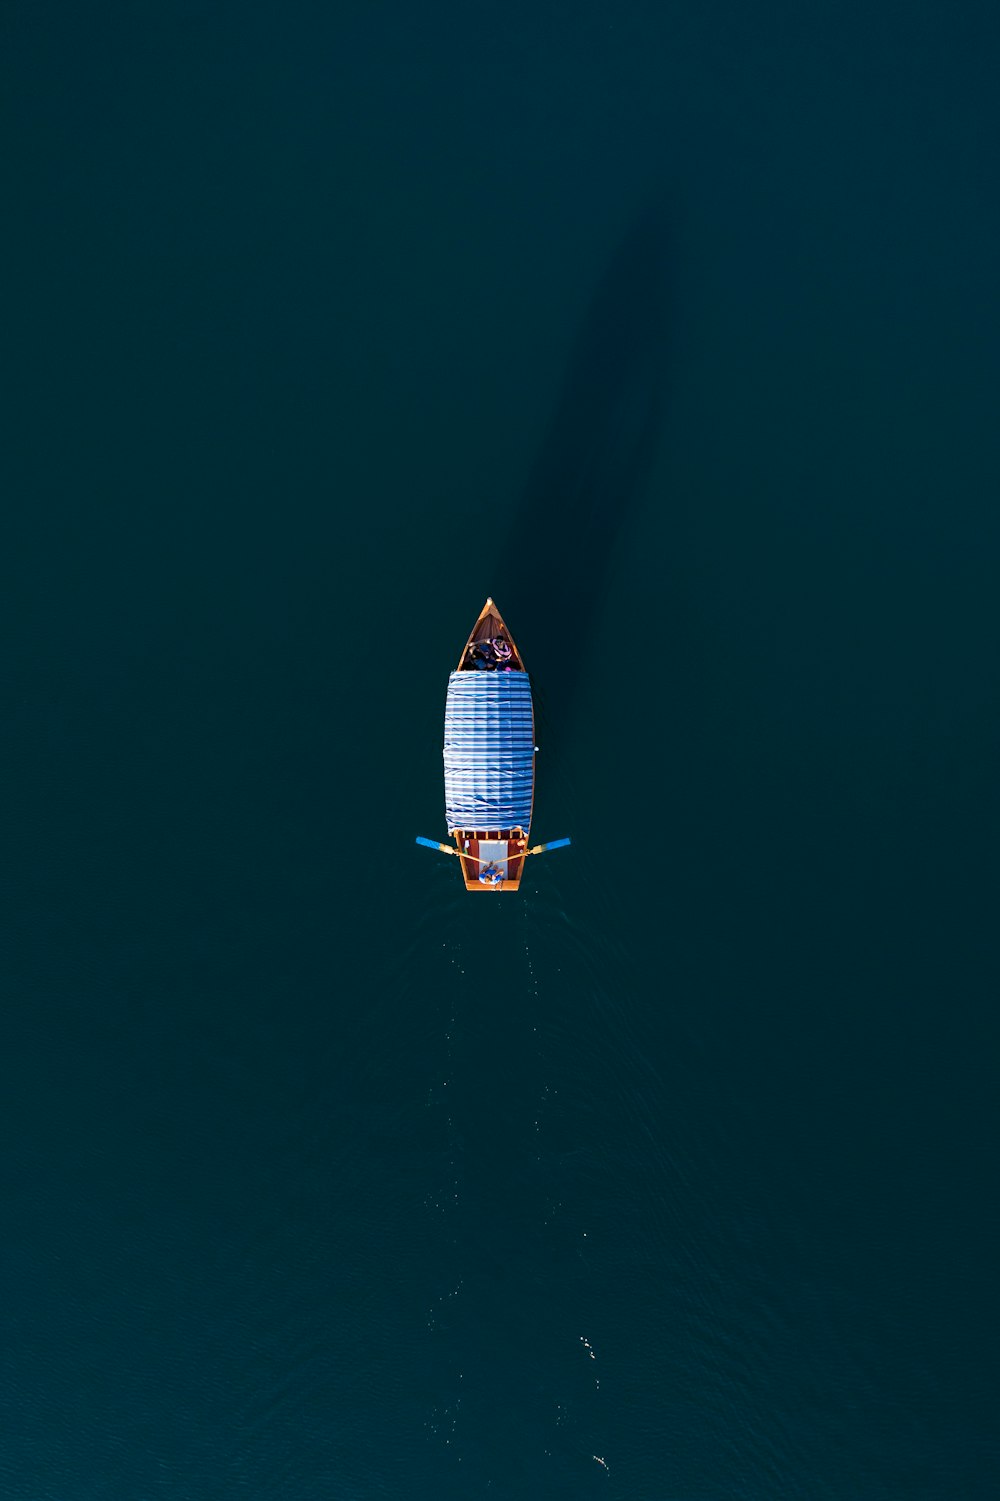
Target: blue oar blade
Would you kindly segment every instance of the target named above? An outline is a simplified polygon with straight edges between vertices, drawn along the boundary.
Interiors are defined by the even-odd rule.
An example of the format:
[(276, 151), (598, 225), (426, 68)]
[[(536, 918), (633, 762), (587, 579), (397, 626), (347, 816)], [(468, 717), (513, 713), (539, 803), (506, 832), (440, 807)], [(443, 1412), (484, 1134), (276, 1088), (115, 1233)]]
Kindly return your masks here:
[(448, 853), (452, 853), (451, 847), (443, 844), (441, 842), (433, 840), (420, 836), (416, 836), (416, 844), (433, 850)]
[(570, 846), (572, 840), (568, 837), (564, 837), (541, 845), (538, 852), (546, 852), (565, 847)]

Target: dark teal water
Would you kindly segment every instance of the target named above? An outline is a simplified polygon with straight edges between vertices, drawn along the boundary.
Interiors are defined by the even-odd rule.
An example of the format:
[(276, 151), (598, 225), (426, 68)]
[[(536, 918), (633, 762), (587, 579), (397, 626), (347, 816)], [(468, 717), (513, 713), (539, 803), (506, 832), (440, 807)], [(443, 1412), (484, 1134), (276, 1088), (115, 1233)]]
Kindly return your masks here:
[[(1000, 490), (996, 11), (985, 5), (585, 4), (7, 7), (2, 22), (5, 211), (0, 845), (0, 1493), (27, 1501), (261, 1498), (618, 1498), (622, 1501), (962, 1501), (997, 1495), (997, 941)], [(413, 835), (443, 835), (440, 741), (446, 675), (486, 594), (498, 600), (534, 673), (538, 708), (537, 838), (573, 835), (574, 849), (537, 862), (518, 897), (475, 901)]]

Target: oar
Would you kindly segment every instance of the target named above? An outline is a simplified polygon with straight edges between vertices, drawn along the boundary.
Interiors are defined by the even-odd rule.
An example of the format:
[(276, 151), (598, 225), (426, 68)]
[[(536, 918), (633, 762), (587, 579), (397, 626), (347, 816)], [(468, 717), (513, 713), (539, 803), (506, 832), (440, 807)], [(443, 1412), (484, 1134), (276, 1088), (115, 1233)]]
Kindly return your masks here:
[[(490, 863), (486, 857), (474, 856), (469, 852), (464, 850), (460, 851), (456, 848), (437, 841), (430, 840), (421, 836), (416, 836), (416, 843), (421, 846), (450, 855), (457, 855), (474, 863), (485, 864)], [(530, 853), (525, 850), (507, 858), (522, 858), (524, 853)]]
[(549, 851), (569, 846), (572, 842), (568, 836), (533, 847), (524, 851), (524, 855), (537, 855)]
[(437, 851), (450, 855), (456, 855), (460, 852), (455, 848), (446, 844), (420, 836), (416, 836), (416, 844)]

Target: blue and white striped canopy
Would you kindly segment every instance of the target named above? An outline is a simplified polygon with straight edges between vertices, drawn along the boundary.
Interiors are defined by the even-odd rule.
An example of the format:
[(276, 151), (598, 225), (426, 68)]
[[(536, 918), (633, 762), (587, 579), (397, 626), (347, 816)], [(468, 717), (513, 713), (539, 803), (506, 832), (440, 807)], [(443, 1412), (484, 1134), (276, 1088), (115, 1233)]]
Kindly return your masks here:
[(506, 830), (518, 825), (528, 832), (532, 806), (534, 734), (529, 674), (521, 671), (463, 671), (450, 674), (445, 717), (444, 754), (446, 813), (448, 830)]

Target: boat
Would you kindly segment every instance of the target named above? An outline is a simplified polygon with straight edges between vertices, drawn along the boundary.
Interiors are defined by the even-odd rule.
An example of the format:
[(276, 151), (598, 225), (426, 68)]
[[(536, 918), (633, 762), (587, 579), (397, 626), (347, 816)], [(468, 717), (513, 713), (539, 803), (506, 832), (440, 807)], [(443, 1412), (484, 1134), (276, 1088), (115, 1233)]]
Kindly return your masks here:
[(459, 858), (466, 891), (518, 891), (527, 857), (570, 845), (568, 837), (531, 848), (528, 843), (533, 809), (536, 744), (530, 679), (516, 644), (493, 599), (487, 598), (448, 682), (444, 734), (445, 812), (451, 845), (417, 836), (416, 843)]

